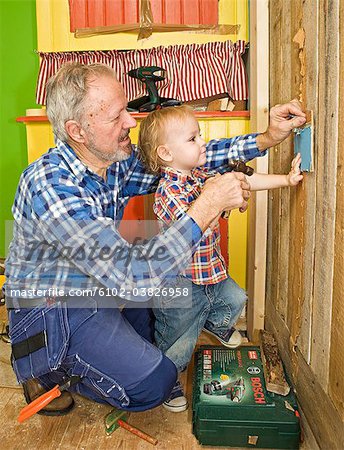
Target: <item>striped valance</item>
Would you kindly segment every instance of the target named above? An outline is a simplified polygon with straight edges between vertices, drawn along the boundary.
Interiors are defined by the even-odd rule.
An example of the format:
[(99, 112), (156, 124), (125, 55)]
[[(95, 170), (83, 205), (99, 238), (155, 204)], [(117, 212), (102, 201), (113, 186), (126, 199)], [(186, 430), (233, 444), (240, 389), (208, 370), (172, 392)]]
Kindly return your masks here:
[(146, 94), (144, 87), (142, 83), (128, 76), (127, 71), (143, 66), (158, 66), (164, 68), (167, 73), (166, 79), (158, 84), (160, 96), (177, 99), (184, 102), (206, 98), (221, 94), (226, 93), (234, 100), (246, 100), (248, 96), (248, 88), (246, 71), (241, 56), (245, 50), (245, 42), (241, 40), (234, 43), (230, 41), (201, 44), (179, 45), (139, 50), (123, 51), (112, 50), (104, 51), (93, 51), (46, 53), (40, 53), (41, 61), (37, 85), (36, 98), (38, 104), (45, 104), (45, 86), (48, 79), (65, 63), (75, 61), (86, 64), (99, 63), (107, 64), (115, 70), (129, 101)]

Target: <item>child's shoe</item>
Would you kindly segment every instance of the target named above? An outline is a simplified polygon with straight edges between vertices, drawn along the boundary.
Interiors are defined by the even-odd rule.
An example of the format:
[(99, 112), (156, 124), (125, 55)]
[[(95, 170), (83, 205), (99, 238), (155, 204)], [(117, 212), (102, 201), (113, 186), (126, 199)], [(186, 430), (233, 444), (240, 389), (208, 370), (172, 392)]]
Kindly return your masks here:
[(186, 398), (184, 395), (183, 389), (179, 380), (177, 380), (177, 381), (171, 392), (171, 393), (168, 399), (163, 403), (163, 407), (168, 410), (168, 411), (178, 413), (176, 412), (181, 412), (185, 411), (188, 407), (188, 403)]
[(223, 332), (216, 333), (204, 327), (203, 330), (210, 334), (214, 336), (225, 346), (232, 349), (236, 348), (240, 346), (242, 342), (242, 338), (240, 332), (238, 331), (234, 328), (233, 327)]

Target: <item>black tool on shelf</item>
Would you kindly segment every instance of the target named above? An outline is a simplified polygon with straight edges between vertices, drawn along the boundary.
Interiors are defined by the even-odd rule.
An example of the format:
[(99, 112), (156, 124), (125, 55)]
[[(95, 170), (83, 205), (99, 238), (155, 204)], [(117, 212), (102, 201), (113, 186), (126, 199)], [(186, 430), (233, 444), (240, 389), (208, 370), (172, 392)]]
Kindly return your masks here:
[(146, 67), (141, 67), (130, 70), (127, 74), (131, 77), (140, 80), (146, 87), (148, 95), (133, 100), (128, 103), (128, 111), (149, 112), (158, 109), (170, 106), (177, 106), (182, 103), (178, 100), (170, 98), (160, 97), (158, 91), (156, 84), (157, 82), (162, 81), (166, 78), (166, 70), (160, 67), (154, 66), (148, 66)]

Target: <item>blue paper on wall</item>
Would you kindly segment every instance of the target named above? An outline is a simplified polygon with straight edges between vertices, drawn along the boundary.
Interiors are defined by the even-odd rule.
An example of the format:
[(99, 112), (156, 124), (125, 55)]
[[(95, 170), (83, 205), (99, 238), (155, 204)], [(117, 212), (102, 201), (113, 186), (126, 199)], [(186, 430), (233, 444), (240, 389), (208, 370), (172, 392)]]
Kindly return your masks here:
[(313, 171), (313, 126), (310, 124), (308, 124), (302, 128), (298, 128), (294, 129), (294, 154), (301, 153), (301, 171), (305, 172), (309, 172)]

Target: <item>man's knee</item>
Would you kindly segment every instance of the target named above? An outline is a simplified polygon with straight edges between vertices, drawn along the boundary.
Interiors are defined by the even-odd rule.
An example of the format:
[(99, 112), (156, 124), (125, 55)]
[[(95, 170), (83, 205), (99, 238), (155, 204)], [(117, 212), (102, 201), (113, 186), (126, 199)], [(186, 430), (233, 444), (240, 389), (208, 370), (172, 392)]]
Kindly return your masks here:
[(163, 358), (161, 362), (151, 374), (135, 388), (131, 390), (127, 390), (126, 392), (130, 400), (128, 407), (124, 409), (135, 411), (141, 411), (153, 408), (162, 404), (169, 396), (176, 382), (178, 376), (176, 367), (170, 359), (163, 355)]

